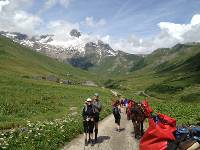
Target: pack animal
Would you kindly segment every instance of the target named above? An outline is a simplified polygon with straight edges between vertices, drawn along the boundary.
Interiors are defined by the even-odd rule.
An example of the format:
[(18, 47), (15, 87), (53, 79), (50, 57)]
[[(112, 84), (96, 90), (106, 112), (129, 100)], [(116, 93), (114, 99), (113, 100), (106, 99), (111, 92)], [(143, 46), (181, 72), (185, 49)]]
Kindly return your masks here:
[(130, 116), (134, 127), (135, 137), (135, 138), (139, 139), (143, 136), (144, 132), (143, 124), (146, 118), (148, 117), (145, 112), (146, 111), (145, 108), (142, 103), (138, 103), (134, 101), (134, 102), (131, 109), (131, 114)]

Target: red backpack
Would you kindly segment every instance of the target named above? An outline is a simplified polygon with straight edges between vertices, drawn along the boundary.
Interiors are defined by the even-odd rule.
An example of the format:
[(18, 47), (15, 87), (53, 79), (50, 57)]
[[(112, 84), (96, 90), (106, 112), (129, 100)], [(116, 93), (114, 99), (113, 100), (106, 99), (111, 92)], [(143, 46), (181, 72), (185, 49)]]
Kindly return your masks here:
[(170, 140), (175, 140), (175, 138), (173, 134), (174, 131), (176, 131), (176, 120), (170, 117), (163, 114), (159, 114), (154, 118), (149, 118), (149, 127), (143, 136), (140, 142), (140, 150), (166, 150), (167, 148), (167, 141)]
[(153, 111), (153, 110), (149, 105), (147, 100), (144, 100), (142, 103), (145, 108), (145, 114), (147, 117), (151, 117), (150, 116)]

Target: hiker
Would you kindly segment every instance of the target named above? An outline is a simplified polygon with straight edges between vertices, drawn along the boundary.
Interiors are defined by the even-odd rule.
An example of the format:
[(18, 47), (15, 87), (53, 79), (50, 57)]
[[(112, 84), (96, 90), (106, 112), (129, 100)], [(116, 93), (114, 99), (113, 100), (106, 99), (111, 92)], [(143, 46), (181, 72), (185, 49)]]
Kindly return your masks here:
[(120, 102), (120, 107), (123, 108), (124, 104), (124, 99), (122, 98)]
[(124, 102), (125, 110), (126, 114), (127, 112), (128, 104), (128, 100), (129, 99), (125, 98)]
[(90, 143), (91, 143), (93, 147), (94, 144), (93, 136), (94, 124), (94, 118), (95, 114), (94, 109), (92, 103), (92, 99), (90, 98), (88, 98), (85, 103), (82, 114), (83, 118), (84, 136), (85, 134), (85, 146), (86, 146)]
[(131, 115), (131, 110), (134, 104), (134, 101), (132, 100), (128, 100), (128, 103), (126, 111), (127, 116), (127, 120), (130, 120), (131, 118), (130, 119)]
[(93, 99), (93, 105), (95, 113), (94, 121), (95, 125), (95, 144), (97, 141), (98, 129), (98, 125), (100, 113), (102, 109), (102, 105), (99, 99), (99, 94), (97, 93), (95, 93)]
[(120, 101), (118, 99), (113, 105), (113, 113), (115, 120), (115, 122), (117, 126), (117, 131), (121, 132), (120, 131), (120, 121), (121, 117), (120, 113), (121, 113), (120, 105)]

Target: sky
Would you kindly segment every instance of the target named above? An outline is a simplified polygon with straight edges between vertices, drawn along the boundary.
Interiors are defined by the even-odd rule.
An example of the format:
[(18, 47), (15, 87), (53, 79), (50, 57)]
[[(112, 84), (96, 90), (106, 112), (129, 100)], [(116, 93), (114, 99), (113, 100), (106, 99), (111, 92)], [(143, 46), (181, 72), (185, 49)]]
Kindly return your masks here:
[(0, 0), (0, 30), (25, 33), (29, 35), (29, 36), (41, 34), (54, 34), (60, 40), (70, 40), (67, 36), (72, 29), (78, 29), (82, 34), (82, 40), (86, 41), (91, 40), (98, 39), (110, 44), (113, 49), (120, 50), (130, 53), (141, 54), (151, 53), (155, 49), (160, 48), (171, 47), (178, 43), (196, 42), (200, 42), (200, 0)]

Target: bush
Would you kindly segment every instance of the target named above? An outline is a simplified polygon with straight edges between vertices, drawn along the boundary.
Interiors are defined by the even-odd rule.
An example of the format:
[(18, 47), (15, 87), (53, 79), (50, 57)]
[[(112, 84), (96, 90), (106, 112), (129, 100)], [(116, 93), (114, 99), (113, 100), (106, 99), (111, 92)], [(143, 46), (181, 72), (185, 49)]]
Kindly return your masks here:
[(147, 93), (148, 91), (153, 92), (164, 94), (171, 94), (175, 93), (179, 91), (182, 91), (184, 88), (180, 86), (175, 86), (163, 84), (156, 84), (158, 85), (155, 84), (146, 89)]
[(119, 89), (120, 88), (120, 84), (119, 81), (111, 80), (113, 79), (109, 79), (104, 82), (104, 86), (107, 88), (115, 89)]

